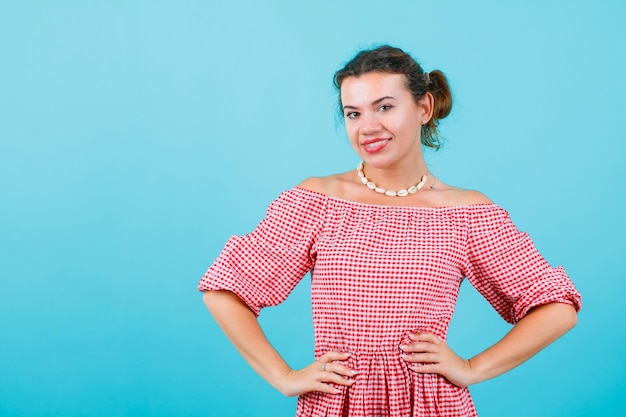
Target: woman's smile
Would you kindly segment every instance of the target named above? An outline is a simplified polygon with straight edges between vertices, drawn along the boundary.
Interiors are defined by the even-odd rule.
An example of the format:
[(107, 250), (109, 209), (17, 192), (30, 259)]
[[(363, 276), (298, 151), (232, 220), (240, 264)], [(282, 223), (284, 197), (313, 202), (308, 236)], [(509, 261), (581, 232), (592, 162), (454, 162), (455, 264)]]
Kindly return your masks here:
[(375, 153), (381, 151), (391, 140), (391, 138), (375, 138), (369, 140), (363, 141), (362, 145), (365, 151), (369, 153)]

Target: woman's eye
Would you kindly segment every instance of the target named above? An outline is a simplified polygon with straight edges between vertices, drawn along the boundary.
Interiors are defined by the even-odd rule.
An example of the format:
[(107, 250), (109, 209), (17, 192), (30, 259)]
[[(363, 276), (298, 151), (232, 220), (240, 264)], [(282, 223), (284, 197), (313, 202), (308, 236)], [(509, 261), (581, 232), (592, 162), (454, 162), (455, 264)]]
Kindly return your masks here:
[(389, 110), (394, 106), (388, 105), (381, 105), (379, 108), (380, 111), (384, 112)]
[(358, 112), (350, 112), (346, 113), (345, 117), (351, 119), (356, 119), (354, 118), (358, 117)]

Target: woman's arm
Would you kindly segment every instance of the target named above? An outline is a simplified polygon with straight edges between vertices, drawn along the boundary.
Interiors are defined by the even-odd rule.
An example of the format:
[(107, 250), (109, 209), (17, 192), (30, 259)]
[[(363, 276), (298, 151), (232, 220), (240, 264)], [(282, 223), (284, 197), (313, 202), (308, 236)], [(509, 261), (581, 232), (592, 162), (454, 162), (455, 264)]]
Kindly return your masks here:
[(560, 337), (577, 324), (577, 315), (575, 309), (571, 305), (560, 303), (551, 303), (533, 308), (498, 342), (481, 353), (468, 360), (462, 359), (451, 350), (446, 343), (431, 333), (422, 333), (416, 334), (411, 337), (414, 343), (400, 347), (404, 351), (403, 358), (411, 364), (411, 369), (418, 373), (435, 373), (440, 374), (456, 385), (463, 387), (478, 383), (505, 373), (527, 360)]
[(469, 360), (472, 375), (474, 380), (470, 383), (481, 382), (504, 373), (526, 361), (570, 330), (577, 324), (577, 315), (575, 310), (571, 305), (560, 303), (552, 303), (536, 307), (529, 311), (511, 330), (503, 339), (488, 349)]
[(312, 391), (317, 391), (329, 393), (336, 393), (341, 392), (328, 383), (348, 386), (354, 383), (353, 377), (357, 373), (336, 362), (346, 360), (350, 354), (339, 352), (328, 352), (321, 356), (319, 360), (300, 370), (292, 370), (266, 338), (255, 315), (239, 297), (230, 291), (208, 291), (204, 293), (203, 300), (219, 325), (244, 358), (257, 373), (280, 392), (288, 396), (293, 396)]

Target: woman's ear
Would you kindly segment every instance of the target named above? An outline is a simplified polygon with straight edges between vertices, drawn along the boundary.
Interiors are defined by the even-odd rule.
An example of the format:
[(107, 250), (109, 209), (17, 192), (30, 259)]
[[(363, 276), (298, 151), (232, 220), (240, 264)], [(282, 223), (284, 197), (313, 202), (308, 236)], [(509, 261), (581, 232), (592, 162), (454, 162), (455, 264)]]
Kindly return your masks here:
[(433, 115), (434, 107), (434, 97), (430, 92), (426, 92), (423, 98), (419, 100), (418, 105), (419, 111), (422, 118), (422, 123), (424, 124), (431, 120)]

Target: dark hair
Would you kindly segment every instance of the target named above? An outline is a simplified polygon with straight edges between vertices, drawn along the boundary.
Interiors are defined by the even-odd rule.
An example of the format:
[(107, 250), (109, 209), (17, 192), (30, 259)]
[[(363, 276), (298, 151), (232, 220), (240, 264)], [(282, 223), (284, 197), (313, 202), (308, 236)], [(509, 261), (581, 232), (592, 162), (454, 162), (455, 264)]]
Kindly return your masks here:
[[(356, 77), (371, 72), (377, 72), (395, 74), (402, 74), (406, 76), (408, 90), (412, 93), (415, 101), (419, 102), (428, 91), (434, 96), (433, 116), (427, 123), (423, 125), (421, 138), (422, 144), (430, 148), (439, 149), (441, 144), (437, 129), (440, 119), (444, 118), (450, 113), (452, 106), (452, 95), (446, 77), (441, 71), (437, 70), (426, 73), (413, 57), (402, 50), (388, 45), (361, 51), (341, 69), (336, 72), (334, 78), (334, 84), (339, 92), (343, 81), (349, 77)], [(340, 93), (339, 95), (339, 111), (343, 113)]]

